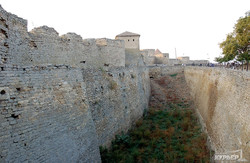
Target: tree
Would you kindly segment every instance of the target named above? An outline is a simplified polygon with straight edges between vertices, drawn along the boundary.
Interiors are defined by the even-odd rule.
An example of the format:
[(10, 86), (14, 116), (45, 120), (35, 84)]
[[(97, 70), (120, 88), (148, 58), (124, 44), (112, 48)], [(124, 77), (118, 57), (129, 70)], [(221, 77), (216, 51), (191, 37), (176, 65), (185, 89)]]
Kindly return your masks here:
[(221, 63), (222, 62), (227, 62), (231, 60), (235, 59), (242, 62), (243, 64), (244, 60), (247, 64), (247, 69), (248, 71), (248, 67), (250, 58), (249, 48), (250, 44), (250, 16), (246, 14), (246, 16), (244, 17), (239, 18), (236, 24), (235, 24), (233, 32), (228, 34), (226, 38), (226, 40), (221, 43), (220, 44), (220, 48), (222, 49), (223, 53), (223, 55), (225, 56), (216, 58), (216, 61)]

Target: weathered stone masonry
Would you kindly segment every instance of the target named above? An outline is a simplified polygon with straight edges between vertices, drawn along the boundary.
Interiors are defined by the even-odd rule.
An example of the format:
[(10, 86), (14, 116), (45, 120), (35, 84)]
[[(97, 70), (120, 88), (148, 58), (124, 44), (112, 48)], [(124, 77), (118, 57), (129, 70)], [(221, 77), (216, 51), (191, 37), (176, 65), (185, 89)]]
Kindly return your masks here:
[(0, 7), (0, 90), (0, 162), (100, 162), (99, 145), (109, 145), (114, 136), (122, 131), (127, 131), (137, 118), (142, 116), (143, 112), (147, 107), (150, 92), (149, 85), (148, 69), (144, 67), (125, 67), (125, 53), (124, 42), (120, 40), (100, 39), (90, 39), (84, 40), (78, 35), (71, 33), (61, 36), (53, 29), (45, 26), (37, 28), (27, 33), (27, 21), (7, 12)]
[[(208, 132), (208, 134), (211, 139), (211, 144), (216, 153), (230, 154), (230, 151), (242, 150), (242, 159), (250, 160), (250, 117), (249, 119), (250, 111), (249, 107), (250, 105), (250, 73), (234, 70), (229, 70), (213, 68), (187, 67), (185, 70), (185, 78), (191, 90), (191, 94), (197, 107), (197, 111), (200, 117), (202, 123)], [(241, 152), (234, 152), (239, 156)]]
[(1, 92), (6, 91), (0, 95), (0, 105), (1, 109), (0, 120), (1, 125), (0, 130), (0, 162), (23, 162), (27, 161), (40, 162), (75, 162), (79, 160), (86, 162), (99, 159), (99, 155), (96, 132), (85, 94), (86, 87), (83, 81), (82, 75), (80, 70), (62, 66), (56, 67), (52, 66), (48, 67), (41, 67), (37, 66), (31, 67), (6, 66), (1, 73), (1, 79), (0, 88)]
[(83, 40), (79, 35), (71, 33), (61, 36), (52, 28), (45, 26), (27, 32), (27, 21), (7, 12), (0, 7), (0, 162), (101, 162), (99, 151), (99, 145), (109, 146), (115, 135), (128, 130), (147, 108), (150, 94), (150, 78), (177, 73), (185, 73), (185, 79), (191, 90), (191, 94), (197, 107), (198, 114), (211, 139), (212, 147), (217, 153), (241, 149), (243, 153), (243, 158), (250, 160), (250, 156), (249, 99), (249, 73), (244, 72), (220, 70), (212, 68), (186, 67), (152, 66), (146, 69), (139, 49), (125, 49), (123, 41), (107, 39), (89, 39)]
[(150, 89), (148, 71), (144, 66), (139, 68), (121, 68), (113, 69), (106, 71), (83, 70), (83, 75), (84, 79), (87, 84), (87, 96), (91, 110), (93, 120), (95, 124), (98, 137), (99, 145), (109, 145), (116, 134), (121, 133), (122, 130), (126, 132), (137, 119), (142, 116), (144, 111), (148, 108)]
[(68, 33), (64, 35), (59, 36), (57, 32), (52, 28), (45, 26), (33, 29), (31, 32), (27, 32), (27, 21), (14, 15), (7, 12), (1, 8), (0, 9), (1, 19), (0, 19), (1, 57), (2, 63), (15, 64), (25, 66), (37, 65), (58, 64), (63, 64), (70, 65), (74, 67), (85, 68), (97, 68), (105, 66), (108, 67), (116, 67), (125, 66), (125, 59), (124, 42), (120, 40), (102, 39), (88, 39), (84, 40), (78, 35), (74, 33)]

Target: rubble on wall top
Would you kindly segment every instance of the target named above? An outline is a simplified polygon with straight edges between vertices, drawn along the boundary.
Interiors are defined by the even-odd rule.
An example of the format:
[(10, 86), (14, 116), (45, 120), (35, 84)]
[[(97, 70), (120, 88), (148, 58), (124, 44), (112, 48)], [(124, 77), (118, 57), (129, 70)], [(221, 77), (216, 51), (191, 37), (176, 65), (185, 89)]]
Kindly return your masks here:
[(17, 16), (17, 15), (11, 13), (6, 11), (6, 9), (5, 11), (1, 5), (0, 3), (0, 13), (1, 17), (10, 21), (11, 20), (15, 20), (12, 22), (18, 22), (19, 25), (20, 23), (23, 27), (27, 28), (27, 20)]
[(96, 39), (96, 45), (99, 46), (107, 46), (107, 39), (105, 38), (101, 38), (103, 39)]
[(141, 49), (141, 51), (155, 51), (155, 49)]
[(68, 33), (63, 35), (60, 37), (64, 38), (77, 41), (82, 41), (83, 40), (81, 36), (75, 33), (71, 32)]
[(42, 27), (38, 27), (31, 30), (30, 33), (37, 34), (47, 34), (52, 35), (59, 36), (59, 33), (53, 28), (46, 26), (40, 26)]
[(154, 54), (162, 54), (162, 52), (158, 49), (157, 48)]

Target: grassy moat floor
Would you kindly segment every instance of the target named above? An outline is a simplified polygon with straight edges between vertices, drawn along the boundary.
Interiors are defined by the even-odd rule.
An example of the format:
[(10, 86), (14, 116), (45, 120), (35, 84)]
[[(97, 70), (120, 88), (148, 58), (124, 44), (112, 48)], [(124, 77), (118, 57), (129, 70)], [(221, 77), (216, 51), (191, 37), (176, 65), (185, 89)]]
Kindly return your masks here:
[(126, 134), (117, 135), (115, 140), (113, 141), (110, 150), (100, 147), (102, 162), (105, 163), (111, 163), (124, 162), (128, 163), (133, 162), (137, 163), (156, 162), (210, 162), (210, 152), (206, 144), (206, 136), (202, 131), (194, 110), (192, 101), (190, 97), (188, 89), (186, 85), (183, 73), (179, 73), (151, 80), (151, 88), (152, 86), (150, 105), (148, 112), (144, 115), (142, 119), (138, 120), (134, 128), (132, 129)]

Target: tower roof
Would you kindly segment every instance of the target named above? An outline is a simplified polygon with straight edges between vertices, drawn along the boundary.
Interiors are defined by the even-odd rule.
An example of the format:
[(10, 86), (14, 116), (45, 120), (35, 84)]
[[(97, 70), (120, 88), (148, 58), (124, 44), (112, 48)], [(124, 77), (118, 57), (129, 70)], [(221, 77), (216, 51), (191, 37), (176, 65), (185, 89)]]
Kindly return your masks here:
[(162, 52), (158, 49), (157, 48), (154, 54), (162, 54)]
[(134, 33), (126, 31), (116, 36), (117, 37), (121, 37), (134, 36), (141, 36), (138, 34)]

